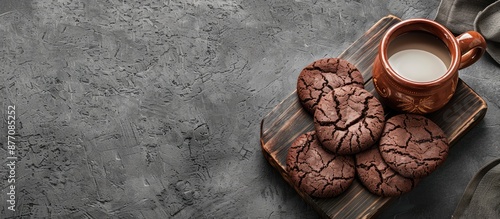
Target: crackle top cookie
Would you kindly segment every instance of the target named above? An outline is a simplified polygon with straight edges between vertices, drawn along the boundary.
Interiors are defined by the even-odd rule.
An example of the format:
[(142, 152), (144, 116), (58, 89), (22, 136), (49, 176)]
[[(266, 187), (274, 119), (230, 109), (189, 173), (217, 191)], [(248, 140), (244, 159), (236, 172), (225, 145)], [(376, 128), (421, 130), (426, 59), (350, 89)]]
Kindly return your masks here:
[(378, 147), (373, 147), (366, 151), (356, 154), (355, 158), (356, 164), (356, 172), (359, 179), (364, 186), (371, 192), (380, 196), (398, 196), (410, 191), (415, 187), (419, 180), (418, 179), (408, 178), (402, 176), (388, 166), (383, 159), (380, 154)]
[(362, 88), (354, 86), (344, 86), (335, 89), (321, 98), (314, 115), (314, 126), (319, 140), (322, 145), (331, 152), (343, 155), (351, 155), (360, 152), (369, 148), (378, 140), (382, 132), (385, 120), (383, 107), (379, 101), (369, 92)]
[(379, 146), (380, 151), (383, 158), (390, 167), (405, 177), (416, 178), (420, 178), (428, 175), (435, 170), (438, 166), (444, 162), (448, 154), (449, 148), (447, 137), (441, 128), (429, 119), (421, 115), (409, 114), (402, 114), (391, 117), (387, 121), (383, 133), (380, 139)]
[(350, 85), (364, 88), (364, 81), (361, 73), (354, 65), (345, 60), (338, 58), (325, 58), (316, 61), (310, 64), (303, 69), (299, 75), (297, 83), (297, 94), (302, 105), (309, 113), (313, 114), (315, 110), (320, 98), (334, 89), (343, 86)]
[(302, 191), (312, 196), (320, 198), (324, 198), (336, 196), (345, 191), (353, 182), (355, 175), (354, 158), (351, 156), (341, 156), (333, 154), (323, 149), (317, 140), (315, 134), (315, 130), (301, 135), (294, 141), (288, 151), (286, 162), (287, 171), (292, 182)]

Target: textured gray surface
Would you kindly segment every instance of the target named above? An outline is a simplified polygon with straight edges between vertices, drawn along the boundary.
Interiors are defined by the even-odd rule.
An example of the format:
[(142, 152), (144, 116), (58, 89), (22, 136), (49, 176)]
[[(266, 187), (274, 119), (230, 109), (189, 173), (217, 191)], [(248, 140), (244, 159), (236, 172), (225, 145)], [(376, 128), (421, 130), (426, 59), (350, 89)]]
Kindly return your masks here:
[[(280, 1), (206, 0), (130, 1), (120, 0), (98, 1), (25, 1), (1, 0), (0, 7), (0, 86), (2, 113), (0, 157), (7, 163), (7, 106), (16, 105), (16, 199), (16, 213), (10, 211), (6, 202), (8, 166), (2, 166), (0, 215), (5, 218), (16, 216), (78, 218), (186, 218), (190, 217), (225, 218), (314, 218), (318, 216), (284, 181), (262, 156), (259, 141), (259, 122), (270, 110), (295, 89), (296, 79), (301, 68), (319, 58), (337, 56), (384, 15), (393, 14), (404, 19), (416, 17), (434, 18), (439, 2), (434, 0), (406, 1)], [(447, 161), (412, 192), (399, 198), (382, 213), (381, 217), (412, 217), (445, 218), (450, 216), (469, 180), (479, 168), (500, 155), (500, 77), (499, 66), (486, 56), (476, 64), (461, 72), (461, 78), (488, 101), (489, 108), (483, 122), (473, 129), (453, 148)]]

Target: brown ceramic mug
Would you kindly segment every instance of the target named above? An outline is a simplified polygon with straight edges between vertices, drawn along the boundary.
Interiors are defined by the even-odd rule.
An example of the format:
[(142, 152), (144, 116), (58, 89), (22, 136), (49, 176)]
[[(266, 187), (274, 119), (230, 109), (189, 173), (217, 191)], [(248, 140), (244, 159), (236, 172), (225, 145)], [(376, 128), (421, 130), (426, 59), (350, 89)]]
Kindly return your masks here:
[(458, 82), (458, 70), (466, 67), (474, 63), (485, 53), (486, 43), (484, 39), (478, 32), (468, 31), (456, 37), (444, 26), (434, 21), (426, 19), (409, 19), (396, 24), (387, 31), (380, 42), (379, 49), (373, 68), (373, 80), (375, 88), (381, 97), (383, 102), (392, 108), (403, 112), (423, 114), (433, 112), (441, 108), (450, 100), (454, 93)]

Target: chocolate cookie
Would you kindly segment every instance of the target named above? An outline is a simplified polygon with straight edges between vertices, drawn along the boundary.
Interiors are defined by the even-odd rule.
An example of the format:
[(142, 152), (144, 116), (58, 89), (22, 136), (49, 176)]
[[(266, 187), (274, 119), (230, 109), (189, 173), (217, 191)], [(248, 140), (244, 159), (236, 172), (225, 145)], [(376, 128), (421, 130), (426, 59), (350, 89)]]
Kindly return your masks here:
[(441, 128), (429, 119), (421, 115), (407, 114), (399, 114), (387, 120), (383, 133), (380, 139), (379, 147), (382, 157), (390, 167), (405, 177), (416, 178), (420, 178), (428, 175), (436, 169), (439, 165), (443, 163), (447, 156), (449, 148), (447, 139)]
[(378, 147), (372, 147), (371, 149), (355, 155), (357, 176), (363, 185), (371, 192), (380, 196), (399, 196), (412, 190), (416, 186), (418, 179), (407, 178), (402, 176), (390, 168), (385, 162), (381, 156)]
[(383, 107), (379, 101), (369, 92), (362, 88), (351, 86), (346, 86), (335, 89), (322, 97), (317, 107), (314, 117), (314, 125), (318, 138), (323, 146), (330, 151), (342, 155), (354, 154), (369, 148), (378, 140), (382, 132), (385, 120)]
[(355, 66), (345, 60), (337, 58), (326, 58), (315, 61), (304, 68), (299, 75), (297, 83), (297, 92), (300, 102), (307, 111), (313, 114), (321, 96), (325, 95), (334, 89), (342, 86), (351, 85), (363, 88), (364, 86), (364, 81), (362, 75)]
[(350, 186), (354, 179), (355, 175), (354, 158), (350, 156), (341, 156), (330, 153), (324, 150), (316, 139), (315, 132), (311, 131), (298, 137), (292, 144), (288, 152), (286, 161), (287, 171), (292, 182), (302, 191), (314, 197), (323, 198), (332, 197), (338, 195), (344, 191)]

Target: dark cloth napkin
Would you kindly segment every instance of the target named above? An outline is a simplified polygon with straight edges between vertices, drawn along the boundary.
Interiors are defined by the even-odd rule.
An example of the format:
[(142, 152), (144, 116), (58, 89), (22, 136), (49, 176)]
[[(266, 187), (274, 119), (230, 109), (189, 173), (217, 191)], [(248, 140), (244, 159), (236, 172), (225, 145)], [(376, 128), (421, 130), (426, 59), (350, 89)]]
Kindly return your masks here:
[(444, 25), (456, 34), (460, 34), (469, 30), (474, 30), (480, 32), (487, 41), (487, 51), (493, 58), (496, 62), (500, 63), (500, 0), (442, 0), (437, 13), (435, 20)]
[(469, 183), (452, 217), (453, 218), (500, 218), (500, 159), (497, 159), (487, 165), (480, 170)]

